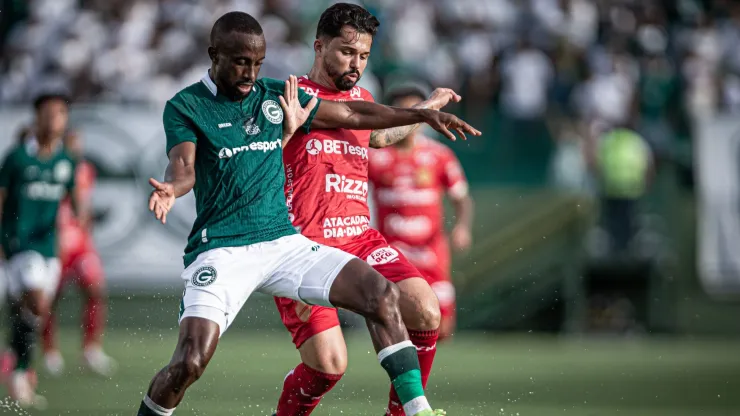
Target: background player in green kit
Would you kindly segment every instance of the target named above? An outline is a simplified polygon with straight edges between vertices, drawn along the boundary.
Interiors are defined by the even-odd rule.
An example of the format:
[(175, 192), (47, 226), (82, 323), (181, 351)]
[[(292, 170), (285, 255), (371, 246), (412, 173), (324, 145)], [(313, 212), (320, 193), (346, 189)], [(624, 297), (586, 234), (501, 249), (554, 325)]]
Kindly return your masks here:
[(317, 244), (296, 233), (289, 220), (283, 190), (282, 144), (298, 127), (375, 129), (424, 122), (451, 136), (450, 130), (478, 135), (478, 131), (451, 115), (430, 110), (392, 108), (366, 102), (321, 102), (298, 90), (295, 76), (287, 82), (256, 78), (267, 51), (262, 29), (257, 21), (247, 13), (233, 12), (221, 17), (212, 28), (209, 51), (212, 67), (202, 81), (184, 89), (166, 104), (164, 116), (169, 162), (164, 183), (150, 179), (154, 189), (148, 206), (163, 223), (176, 198), (194, 189), (197, 215), (185, 252), (185, 269), (182, 276), (187, 283), (181, 304), (179, 341), (170, 363), (155, 376), (139, 409), (139, 416), (172, 414), (189, 386), (201, 376), (214, 352), (220, 337), (253, 291), (301, 300), (306, 303), (340, 307), (359, 313), (373, 322), (370, 332), (379, 360), (409, 408), (409, 415), (435, 415), (424, 396), (415, 348), (409, 340), (398, 307), (399, 290), (362, 261), (339, 250)]
[(9, 292), (11, 300), (11, 329), (10, 346), (17, 359), (15, 370), (10, 379), (10, 396), (22, 406), (44, 406), (44, 398), (35, 394), (35, 382), (31, 380), (29, 369), (32, 357), (32, 348), (39, 325), (49, 312), (50, 301), (56, 289), (60, 271), (59, 261), (56, 257), (56, 220), (60, 201), (73, 192), (75, 160), (63, 149), (62, 140), (67, 128), (68, 106), (64, 96), (46, 95), (36, 99), (36, 136), (13, 147), (6, 156), (0, 169), (0, 197), (2, 233), (0, 239), (3, 255), (8, 259), (9, 281)]

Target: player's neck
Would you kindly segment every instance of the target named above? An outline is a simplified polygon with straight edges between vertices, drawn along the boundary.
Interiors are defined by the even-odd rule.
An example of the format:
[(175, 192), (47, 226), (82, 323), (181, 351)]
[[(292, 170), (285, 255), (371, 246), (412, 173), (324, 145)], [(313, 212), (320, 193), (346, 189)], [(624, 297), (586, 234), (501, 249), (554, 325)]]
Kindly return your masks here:
[(339, 92), (331, 78), (327, 75), (326, 71), (323, 71), (318, 65), (314, 65), (311, 69), (307, 76), (310, 81), (314, 83), (319, 85), (329, 91), (334, 92)]
[(42, 158), (48, 157), (54, 154), (58, 148), (59, 142), (59, 138), (51, 135), (47, 135), (39, 134), (36, 138), (37, 143), (38, 147), (37, 155)]

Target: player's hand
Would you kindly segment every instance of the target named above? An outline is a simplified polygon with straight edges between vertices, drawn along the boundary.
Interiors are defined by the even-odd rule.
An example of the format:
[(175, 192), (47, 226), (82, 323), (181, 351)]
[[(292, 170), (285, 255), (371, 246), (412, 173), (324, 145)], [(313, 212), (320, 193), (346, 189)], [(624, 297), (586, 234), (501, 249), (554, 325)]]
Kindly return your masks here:
[(457, 225), (452, 229), (451, 236), (452, 243), (455, 250), (460, 251), (465, 251), (469, 249), (471, 245), (472, 241), (472, 237), (471, 232), (469, 228), (463, 225)]
[(450, 101), (455, 102), (461, 102), (461, 96), (457, 94), (454, 90), (447, 88), (436, 88), (432, 93), (422, 104), (426, 108), (437, 110), (445, 107)]
[(171, 209), (175, 202), (176, 198), (174, 186), (170, 183), (164, 182), (159, 182), (151, 177), (149, 180), (150, 185), (154, 187), (149, 199), (149, 210), (153, 212), (156, 218), (164, 224), (166, 223), (166, 216)]
[(450, 131), (455, 131), (463, 140), (467, 140), (466, 133), (475, 136), (480, 136), (481, 132), (455, 116), (451, 114), (437, 111), (428, 111), (426, 123), (452, 141), (456, 140), (455, 135)]
[(298, 80), (296, 76), (291, 75), (285, 84), (284, 96), (278, 97), (284, 114), (283, 127), (283, 135), (288, 137), (294, 133), (297, 129), (303, 125), (318, 102), (317, 98), (313, 97), (305, 107), (302, 107), (298, 97)]

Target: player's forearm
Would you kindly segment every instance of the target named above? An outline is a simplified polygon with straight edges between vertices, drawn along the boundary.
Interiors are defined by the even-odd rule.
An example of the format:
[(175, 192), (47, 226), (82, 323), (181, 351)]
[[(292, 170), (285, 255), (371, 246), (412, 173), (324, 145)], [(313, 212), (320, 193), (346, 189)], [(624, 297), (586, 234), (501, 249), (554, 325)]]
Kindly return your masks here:
[(429, 120), (434, 110), (427, 109), (391, 107), (364, 101), (354, 101), (345, 103), (329, 102), (323, 102), (317, 113), (312, 126), (319, 128), (342, 128), (360, 130), (376, 130), (418, 124)]
[(473, 220), (474, 212), (474, 204), (472, 198), (469, 196), (465, 196), (457, 199), (453, 199), (452, 203), (455, 214), (455, 222), (454, 226), (457, 227), (462, 226), (471, 229)]
[[(381, 148), (395, 144), (407, 137), (420, 127), (422, 123), (417, 123), (417, 124), (377, 130), (372, 130), (370, 138), (370, 148)], [(412, 107), (418, 109), (426, 109), (430, 108), (430, 104), (425, 101), (417, 104)]]
[(165, 173), (165, 182), (172, 184), (175, 190), (175, 197), (178, 198), (188, 193), (194, 187), (195, 181), (195, 172), (193, 163), (187, 163), (187, 161), (182, 158), (175, 158), (170, 160)]

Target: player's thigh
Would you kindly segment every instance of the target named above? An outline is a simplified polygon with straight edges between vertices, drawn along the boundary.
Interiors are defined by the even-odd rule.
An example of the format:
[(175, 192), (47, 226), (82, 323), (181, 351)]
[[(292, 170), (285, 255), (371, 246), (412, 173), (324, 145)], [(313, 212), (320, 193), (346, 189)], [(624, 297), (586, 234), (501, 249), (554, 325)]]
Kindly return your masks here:
[(104, 272), (101, 260), (98, 254), (93, 251), (87, 251), (76, 257), (72, 268), (76, 282), (84, 293), (88, 296), (99, 298), (104, 296), (105, 286)]
[(54, 258), (46, 258), (38, 252), (32, 251), (25, 251), (12, 256), (8, 264), (9, 276), (9, 293), (14, 298), (19, 299), (24, 292), (33, 292), (50, 299), (56, 292), (58, 285), (61, 269), (58, 259)]
[(282, 321), (287, 330), (290, 332), (293, 342), (299, 350), (305, 342), (316, 335), (336, 327), (338, 328), (340, 324), (337, 313), (335, 308), (316, 305), (309, 305), (303, 302), (287, 298), (276, 297), (274, 299)]
[(268, 277), (259, 290), (264, 293), (275, 296), (293, 299), (311, 305), (319, 305), (333, 307), (329, 299), (330, 290), (336, 278), (345, 266), (356, 257), (337, 249), (316, 243), (298, 234), (285, 237), (275, 241), (270, 247), (270, 256), (277, 255), (280, 259), (269, 273)]
[(202, 253), (182, 272), (181, 277), (185, 282), (185, 288), (180, 305), (180, 323), (190, 317), (206, 319), (217, 323), (219, 328), (219, 335), (223, 334), (231, 324), (242, 307), (249, 297), (260, 284), (264, 278), (264, 260), (255, 246), (215, 248)]
[(383, 241), (377, 241), (375, 247), (367, 247), (365, 252), (359, 254), (360, 258), (365, 258), (368, 263), (385, 278), (398, 285), (400, 292), (399, 305), (404, 322), (409, 329), (416, 330), (433, 330), (439, 327), (440, 321), (440, 310), (437, 298), (420, 271), (400, 252)]

